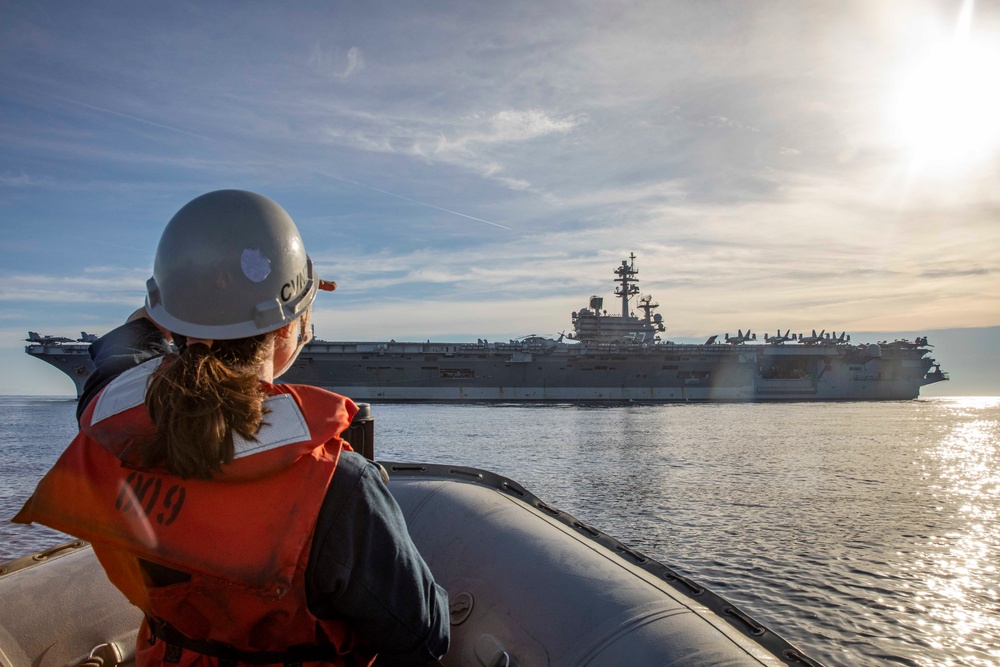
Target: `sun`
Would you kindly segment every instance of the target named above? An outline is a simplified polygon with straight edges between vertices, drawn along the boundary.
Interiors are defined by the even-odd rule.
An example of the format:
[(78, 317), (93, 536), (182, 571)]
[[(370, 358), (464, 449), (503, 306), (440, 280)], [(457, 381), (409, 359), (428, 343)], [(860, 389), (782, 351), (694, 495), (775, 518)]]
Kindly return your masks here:
[(909, 152), (914, 165), (919, 172), (943, 175), (956, 175), (997, 156), (1000, 151), (1000, 53), (993, 44), (973, 42), (967, 35), (934, 45), (904, 76), (896, 98), (892, 124), (897, 143)]

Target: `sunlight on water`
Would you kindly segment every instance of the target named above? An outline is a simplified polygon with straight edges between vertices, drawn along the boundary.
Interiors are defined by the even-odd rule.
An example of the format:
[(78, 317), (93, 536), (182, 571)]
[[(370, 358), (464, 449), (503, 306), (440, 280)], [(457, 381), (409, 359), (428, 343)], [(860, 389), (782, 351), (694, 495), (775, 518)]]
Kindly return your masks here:
[(929, 489), (940, 511), (949, 506), (954, 507), (957, 521), (952, 524), (952, 530), (929, 541), (929, 551), (922, 556), (929, 564), (925, 594), (917, 597), (921, 601), (931, 645), (951, 652), (971, 665), (996, 665), (1000, 660), (1000, 646), (989, 651), (990, 658), (979, 658), (967, 652), (966, 641), (978, 637), (990, 637), (1000, 640), (1000, 617), (995, 613), (1000, 605), (1000, 593), (997, 589), (997, 564), (1000, 560), (1000, 526), (997, 522), (1000, 491), (1000, 427), (996, 419), (980, 419), (982, 411), (1000, 405), (996, 398), (964, 398), (947, 402), (946, 406), (955, 424), (938, 446), (928, 451), (928, 456), (939, 468), (935, 479), (932, 472)]
[[(877, 665), (998, 667), (1000, 657), (1000, 398), (938, 398), (884, 403), (579, 406), (467, 405), (373, 405), (378, 459), (442, 463), (483, 467), (514, 479), (547, 502), (710, 587), (824, 663), (833, 666)], [(74, 432), (73, 402), (0, 399), (0, 445), (7, 455), (0, 463), (0, 514), (9, 519)], [(0, 552), (12, 557), (64, 541), (42, 527), (0, 526)]]

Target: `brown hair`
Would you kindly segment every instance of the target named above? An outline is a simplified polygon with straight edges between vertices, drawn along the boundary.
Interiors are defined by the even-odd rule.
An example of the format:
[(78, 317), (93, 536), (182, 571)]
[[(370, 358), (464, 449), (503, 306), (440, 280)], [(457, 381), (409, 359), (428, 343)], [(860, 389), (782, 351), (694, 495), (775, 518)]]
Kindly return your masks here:
[(209, 479), (225, 463), (231, 463), (234, 457), (233, 432), (252, 440), (263, 424), (265, 395), (258, 376), (259, 367), (265, 359), (275, 336), (274, 332), (237, 340), (217, 340), (210, 348), (203, 344), (187, 345), (183, 336), (174, 336), (182, 350), (177, 354), (169, 355), (150, 379), (145, 398), (146, 407), (157, 432), (154, 438), (142, 448), (142, 461), (145, 466), (165, 466), (170, 472), (183, 478)]

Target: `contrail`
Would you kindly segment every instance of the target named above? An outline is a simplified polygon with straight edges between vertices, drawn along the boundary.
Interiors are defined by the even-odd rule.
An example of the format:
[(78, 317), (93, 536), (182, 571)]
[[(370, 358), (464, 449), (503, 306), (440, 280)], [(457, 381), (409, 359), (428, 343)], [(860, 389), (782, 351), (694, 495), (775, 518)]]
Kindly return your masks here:
[(331, 179), (343, 182), (374, 191), (405, 201), (429, 208), (493, 226), (509, 231), (513, 231), (513, 229), (507, 226), (452, 210), (416, 200), (391, 192), (372, 186), (348, 179), (322, 173), (322, 175)]
[(155, 127), (191, 136), (200, 139), (207, 139), (208, 137), (175, 127), (159, 123), (137, 116), (94, 105), (74, 99), (63, 96), (48, 94), (52, 97), (63, 101), (99, 112), (113, 115), (146, 124)]

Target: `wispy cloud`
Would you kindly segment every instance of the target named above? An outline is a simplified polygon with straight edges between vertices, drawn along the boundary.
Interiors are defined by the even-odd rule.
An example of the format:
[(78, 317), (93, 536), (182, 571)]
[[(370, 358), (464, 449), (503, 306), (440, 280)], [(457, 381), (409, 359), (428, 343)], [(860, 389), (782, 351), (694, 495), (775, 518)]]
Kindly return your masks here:
[(708, 127), (737, 129), (755, 133), (760, 132), (760, 129), (744, 122), (720, 115), (713, 115), (706, 120), (697, 122), (696, 124)]
[(350, 47), (345, 54), (335, 50), (326, 50), (319, 44), (314, 44), (307, 60), (308, 64), (322, 76), (344, 82), (359, 72), (366, 66), (361, 49), (355, 46)]
[(0, 175), (0, 186), (9, 187), (23, 187), (27, 186), (38, 185), (38, 181), (23, 171), (19, 173), (6, 172)]
[(556, 118), (540, 109), (531, 109), (526, 111), (510, 110), (500, 111), (488, 119), (488, 126), (491, 131), (470, 133), (461, 140), (468, 143), (482, 143), (487, 144), (525, 141), (552, 134), (563, 134), (571, 131), (583, 121), (577, 118)]
[(149, 276), (145, 270), (127, 270), (120, 267), (113, 270), (102, 268), (87, 270), (78, 275), (46, 274), (6, 274), (0, 281), (0, 303), (24, 302), (39, 303), (61, 303), (78, 305), (115, 303), (128, 304), (139, 304), (145, 293), (145, 281)]
[(523, 190), (532, 187), (528, 180), (510, 175), (505, 160), (504, 151), (548, 137), (568, 134), (585, 122), (586, 117), (553, 115), (541, 109), (516, 110), (506, 109), (492, 113), (468, 115), (448, 121), (442, 118), (434, 121), (368, 115), (365, 120), (366, 128), (345, 129), (330, 125), (326, 136), (334, 142), (362, 150), (415, 157), (428, 162), (456, 166), (487, 178), (501, 182), (512, 189)]

